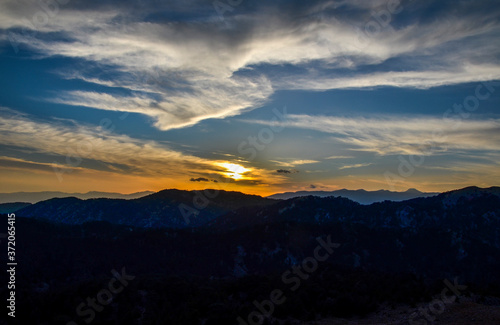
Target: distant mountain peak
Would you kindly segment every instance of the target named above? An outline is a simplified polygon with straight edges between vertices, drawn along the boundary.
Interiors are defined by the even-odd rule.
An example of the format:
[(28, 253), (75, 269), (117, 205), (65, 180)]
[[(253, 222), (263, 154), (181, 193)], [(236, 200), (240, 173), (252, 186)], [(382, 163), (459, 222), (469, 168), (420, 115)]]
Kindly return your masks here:
[(146, 191), (128, 194), (117, 193), (111, 192), (106, 192), (90, 191), (86, 193), (72, 193), (53, 191), (44, 191), (42, 192), (26, 192), (4, 193), (0, 193), (0, 203), (24, 202), (31, 203), (35, 203), (43, 201), (54, 198), (74, 197), (85, 200), (86, 199), (103, 198), (126, 199), (134, 199), (142, 197), (155, 192), (150, 191)]
[(402, 201), (422, 197), (436, 196), (441, 193), (425, 193), (413, 188), (411, 188), (403, 192), (398, 192), (385, 190), (369, 191), (363, 189), (353, 190), (344, 189), (332, 191), (310, 191), (288, 192), (271, 195), (269, 198), (280, 199), (286, 199), (303, 196), (316, 196), (321, 197), (334, 196), (338, 196), (346, 198), (362, 204), (369, 204), (386, 201)]

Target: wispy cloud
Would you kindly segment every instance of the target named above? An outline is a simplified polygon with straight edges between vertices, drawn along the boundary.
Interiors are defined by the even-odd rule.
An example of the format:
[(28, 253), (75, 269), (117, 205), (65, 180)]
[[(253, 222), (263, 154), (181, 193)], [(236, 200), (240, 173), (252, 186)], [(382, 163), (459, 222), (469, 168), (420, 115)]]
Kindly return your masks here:
[[(18, 158), (6, 157), (1, 159), (1, 165), (6, 168), (26, 168), (46, 171), (55, 168), (60, 171), (71, 172), (97, 168), (89, 162), (98, 162), (102, 171), (102, 165), (106, 166), (105, 170), (115, 173), (148, 177), (183, 178), (191, 177), (192, 173), (215, 176), (224, 178), (228, 170), (220, 166), (225, 162), (201, 158), (174, 150), (155, 141), (136, 139), (126, 135), (114, 134), (100, 127), (92, 127), (81, 125), (66, 121), (56, 121), (46, 122), (24, 115), (14, 115), (15, 111), (2, 109), (0, 113), (0, 135), (2, 139), (2, 145), (17, 148), (39, 154), (55, 157), (53, 163), (41, 163)], [(284, 179), (278, 176), (271, 170), (252, 168), (246, 176), (245, 181), (249, 181), (259, 184), (270, 184), (279, 183)], [(204, 176), (196, 179), (203, 180)]]
[(371, 163), (360, 163), (358, 164), (346, 165), (339, 168), (339, 170), (347, 169), (356, 168), (366, 167), (372, 165)]
[[(287, 121), (283, 123), (283, 126), (319, 131), (333, 135), (332, 140), (350, 145), (350, 149), (373, 152), (381, 155), (408, 154), (435, 154), (449, 150), (477, 150), (496, 151), (500, 150), (500, 120), (463, 120), (458, 125), (456, 120), (430, 117), (400, 117), (390, 116), (383, 118), (351, 118), (328, 116), (294, 115), (288, 115)], [(269, 121), (259, 121), (255, 120), (247, 122), (270, 125)]]
[(452, 70), (426, 70), (422, 71), (390, 72), (371, 73), (367, 74), (362, 73), (351, 76), (342, 76), (333, 78), (320, 76), (316, 78), (306, 77), (285, 78), (281, 82), (280, 88), (287, 89), (319, 90), (342, 89), (368, 88), (384, 86), (401, 87), (425, 89), (440, 86), (482, 81), (500, 80), (500, 65), (486, 64), (467, 64), (464, 66), (453, 67)]
[[(355, 109), (346, 117), (335, 116), (322, 105), (325, 98), (314, 97), (319, 91), (345, 89), (376, 91), (380, 87), (416, 88), (421, 89), (500, 79), (500, 8), (494, 0), (468, 1), (400, 1), (401, 12), (390, 16), (391, 23), (374, 33), (366, 34), (367, 23), (375, 21), (374, 14), (387, 8), (387, 0), (269, 1), (242, 5), (224, 14), (224, 23), (210, 1), (142, 1), (76, 0), (48, 10), (39, 0), (2, 0), (0, 4), (0, 50), (5, 54), (11, 45), (25, 51), (23, 59), (51, 64), (39, 70), (44, 74), (49, 70), (67, 83), (52, 82), (28, 99), (45, 101), (42, 106), (54, 105), (54, 115), (77, 119), (73, 121), (47, 116), (42, 119), (29, 115), (0, 113), (0, 133), (2, 144), (10, 150), (0, 161), (4, 170), (30, 170), (42, 173), (59, 166), (74, 174), (93, 171), (153, 178), (177, 178), (189, 186), (213, 184), (214, 174), (231, 183), (264, 186), (276, 184), (294, 187), (292, 177), (304, 182), (301, 186), (332, 182), (333, 171), (349, 170), (350, 175), (382, 169), (392, 155), (414, 154), (461, 159), (463, 163), (448, 170), (456, 172), (476, 167), (484, 171), (491, 166), (491, 160), (466, 164), (466, 159), (474, 154), (481, 157), (500, 150), (500, 121), (483, 117), (492, 112), (493, 100), (487, 103), (489, 113), (475, 115), (457, 125), (457, 121), (418, 115), (418, 109), (405, 107), (405, 112), (412, 111), (414, 115), (385, 115), (358, 117)], [(199, 153), (193, 144), (179, 140), (174, 150), (171, 144), (192, 130), (191, 139), (198, 129), (165, 132), (161, 141), (144, 140), (125, 134), (116, 134), (79, 121), (80, 108), (143, 114), (147, 119), (132, 118), (141, 131), (149, 134), (189, 127), (209, 119), (221, 119), (242, 114), (270, 103), (287, 92), (297, 95), (303, 89), (313, 98), (308, 107), (293, 107), (282, 125), (292, 129), (321, 131), (322, 141), (317, 141), (317, 132), (292, 144), (295, 135), (268, 145), (255, 162), (238, 161), (237, 144), (231, 149), (225, 142), (208, 154)], [(79, 151), (85, 152), (76, 166), (68, 166), (66, 158)], [(238, 131), (234, 126), (244, 118), (232, 121), (224, 138), (233, 139)], [(18, 96), (10, 107), (27, 107), (26, 96)], [(215, 134), (218, 142), (220, 130), (204, 126), (203, 137)], [(344, 175), (342, 181), (353, 186), (361, 179)], [(367, 183), (380, 185), (384, 182), (365, 174)], [(306, 153), (298, 154), (296, 146), (311, 143)], [(442, 165), (429, 160), (428, 175)], [(247, 123), (274, 126), (269, 121), (251, 120)], [(243, 174), (233, 169), (238, 163), (246, 170)], [(371, 168), (362, 169), (374, 155)], [(307, 115), (316, 103), (315, 115)], [(331, 91), (328, 95), (353, 92)], [(104, 112), (91, 111), (96, 117)], [(291, 175), (296, 167), (301, 173)], [(382, 106), (372, 111), (385, 111)], [(435, 137), (436, 130), (444, 136)]]
[(312, 160), (296, 159), (298, 160), (285, 161), (287, 162), (275, 160), (271, 160), (271, 162), (275, 163), (280, 166), (285, 167), (294, 167), (300, 165), (313, 164), (318, 163), (320, 162), (316, 160)]
[(204, 170), (215, 170), (210, 167), (210, 161), (180, 153), (153, 141), (146, 141), (135, 139), (125, 135), (113, 134), (99, 127), (90, 128), (82, 125), (70, 125), (60, 122), (54, 121), (50, 123), (22, 117), (0, 115), (0, 130), (3, 145), (28, 148), (36, 152), (54, 154), (62, 157), (62, 164), (66, 164), (64, 157), (71, 157), (71, 161), (82, 159), (91, 159), (110, 164), (120, 164), (130, 166), (128, 172), (140, 174), (148, 174), (167, 175), (180, 170), (176, 165), (180, 165), (188, 169), (200, 168)]
[(139, 113), (150, 116), (155, 120), (154, 124), (158, 129), (163, 130), (191, 126), (202, 120), (212, 118), (222, 118), (235, 115), (265, 100), (271, 92), (270, 84), (264, 79), (251, 81), (242, 79), (218, 80), (213, 79), (199, 82), (191, 91), (171, 90), (162, 91), (160, 95), (156, 92), (135, 92), (130, 95), (124, 95), (78, 91), (63, 92), (59, 97), (48, 100), (58, 103), (106, 110)]
[(343, 159), (347, 159), (356, 158), (353, 156), (344, 156), (338, 155), (340, 156), (330, 156), (323, 159), (330, 160)]
[[(155, 8), (138, 6), (132, 3), (89, 2), (84, 8), (78, 3), (68, 3), (44, 23), (33, 24), (31, 17), (41, 10), (36, 1), (23, 2), (7, 0), (0, 4), (0, 28), (4, 29), (3, 39), (16, 35), (16, 41), (47, 56), (59, 56), (84, 60), (91, 66), (95, 64), (106, 69), (109, 75), (95, 76), (86, 71), (68, 71), (64, 74), (92, 83), (131, 90), (133, 94), (125, 95), (110, 92), (68, 91), (50, 100), (55, 102), (101, 109), (134, 112), (152, 116), (156, 128), (163, 130), (191, 126), (205, 119), (229, 117), (259, 106), (277, 90), (295, 89), (318, 90), (384, 86), (426, 88), (482, 80), (500, 79), (500, 65), (497, 58), (500, 51), (497, 46), (500, 29), (498, 10), (478, 10), (481, 6), (470, 3), (457, 4), (439, 20), (423, 20), (401, 21), (368, 38), (361, 37), (355, 27), (363, 29), (374, 11), (384, 7), (385, 2), (339, 1), (296, 3), (296, 9), (281, 10), (277, 5), (267, 4), (252, 12), (243, 11), (227, 17), (231, 28), (224, 27), (211, 4), (190, 1), (190, 6), (196, 5), (199, 9), (191, 20), (146, 19), (153, 11), (163, 9), (185, 14), (186, 4), (175, 1), (166, 6), (155, 2)], [(280, 66), (285, 64), (296, 66), (296, 72), (270, 73), (265, 67), (271, 65)], [(419, 5), (401, 4), (403, 11), (419, 10)], [(391, 59), (399, 59), (400, 65), (392, 66), (386, 62)]]
[(25, 171), (38, 172), (54, 173), (56, 169), (63, 172), (70, 172), (68, 173), (78, 172), (78, 167), (65, 166), (61, 166), (57, 164), (53, 163), (48, 163), (36, 162), (23, 159), (3, 156), (0, 159), (0, 167), (6, 169)]

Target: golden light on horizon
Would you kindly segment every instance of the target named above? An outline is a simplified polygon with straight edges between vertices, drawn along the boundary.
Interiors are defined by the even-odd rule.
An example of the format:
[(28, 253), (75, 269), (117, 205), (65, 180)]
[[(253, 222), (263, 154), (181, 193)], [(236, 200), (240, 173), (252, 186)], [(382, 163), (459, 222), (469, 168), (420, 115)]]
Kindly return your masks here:
[(228, 171), (224, 172), (224, 175), (235, 180), (239, 180), (245, 178), (243, 174), (248, 172), (252, 170), (247, 168), (246, 168), (238, 164), (230, 163), (218, 163), (217, 165), (222, 167), (226, 169)]

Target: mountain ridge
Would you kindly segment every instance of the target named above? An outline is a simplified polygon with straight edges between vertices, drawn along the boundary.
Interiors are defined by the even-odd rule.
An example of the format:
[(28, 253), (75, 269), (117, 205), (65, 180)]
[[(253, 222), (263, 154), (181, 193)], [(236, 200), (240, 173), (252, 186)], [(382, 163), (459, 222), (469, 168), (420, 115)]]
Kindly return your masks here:
[[(105, 278), (92, 279), (114, 265), (126, 265), (127, 272), (134, 275), (133, 290), (124, 290), (125, 295), (130, 293), (128, 310), (133, 310), (138, 301), (149, 310), (157, 310), (158, 306), (174, 315), (184, 309), (186, 314), (175, 324), (198, 323), (186, 321), (185, 315), (222, 314), (243, 310), (223, 321), (212, 321), (205, 324), (234, 324), (237, 314), (249, 314), (254, 308), (251, 302), (269, 296), (270, 288), (286, 289), (283, 275), (294, 270), (306, 270), (309, 277), (296, 295), (290, 294), (285, 315), (304, 309), (296, 318), (308, 319), (310, 309), (317, 314), (344, 316), (346, 311), (356, 316), (360, 311), (374, 310), (381, 302), (414, 304), (424, 299), (430, 301), (443, 290), (443, 279), (466, 285), (464, 296), (479, 294), (500, 298), (499, 258), (500, 254), (500, 188), (469, 187), (426, 198), (417, 198), (400, 202), (387, 201), (364, 205), (342, 197), (299, 197), (286, 200), (275, 200), (233, 192), (214, 192), (206, 206), (200, 196), (209, 192), (166, 190), (135, 200), (56, 198), (27, 207), (16, 213), (19, 249), (25, 261), (30, 261), (30, 268), (21, 268), (23, 283), (20, 296), (34, 297), (38, 308), (26, 309), (38, 323), (44, 306), (63, 306), (62, 313), (73, 315), (75, 308), (74, 297), (94, 296)], [(310, 260), (318, 246), (318, 238), (327, 243), (338, 243), (329, 259), (317, 263), (317, 271), (307, 271), (305, 262)], [(192, 228), (175, 222), (184, 222), (177, 208), (181, 203), (199, 210), (199, 216), (192, 216)], [(172, 306), (171, 301), (180, 301), (179, 297), (196, 303), (185, 307)], [(149, 221), (166, 220), (166, 223), (143, 223)], [(275, 316), (280, 317), (282, 311), (277, 308)], [(197, 208), (192, 202), (199, 199)]]
[(420, 226), (432, 219), (439, 219), (438, 212), (445, 215), (457, 205), (465, 205), (463, 209), (467, 209), (466, 203), (474, 201), (497, 202), (500, 197), (500, 187), (485, 188), (468, 187), (463, 189), (441, 193), (430, 197), (420, 197), (402, 201), (384, 201), (365, 205), (341, 196), (301, 196), (285, 200), (274, 199), (232, 191), (216, 191), (208, 198), (204, 193), (210, 192), (190, 191), (167, 189), (140, 198), (127, 200), (101, 198), (84, 200), (73, 197), (49, 199), (23, 208), (16, 212), (19, 216), (40, 218), (68, 224), (80, 224), (93, 221), (107, 221), (113, 223), (149, 228), (188, 228), (213, 225), (211, 226), (229, 229), (268, 222), (273, 219), (322, 224), (334, 220), (357, 220), (376, 226), (398, 225), (404, 227)]
[(81, 199), (74, 197), (54, 198), (36, 203), (19, 210), (15, 214), (24, 217), (34, 217), (67, 224), (80, 224), (93, 221), (106, 221), (111, 223), (128, 225), (149, 228), (186, 228), (199, 226), (217, 217), (237, 209), (252, 206), (267, 205), (275, 202), (276, 200), (253, 195), (244, 194), (240, 192), (218, 191), (209, 198), (199, 191), (186, 191), (174, 189), (167, 189), (135, 199), (113, 199), (105, 198)]
[(110, 198), (133, 199), (142, 197), (154, 193), (153, 191), (148, 191), (136, 192), (128, 194), (124, 194), (115, 192), (107, 192), (91, 191), (84, 193), (72, 193), (56, 191), (27, 192), (26, 192), (22, 191), (20, 192), (4, 193), (0, 193), (0, 204), (7, 203), (24, 202), (33, 204), (50, 199), (55, 198), (76, 197), (82, 199), (105, 198)]
[(440, 194), (439, 192), (422, 192), (410, 187), (407, 191), (400, 192), (385, 190), (368, 191), (363, 189), (353, 190), (343, 189), (331, 191), (302, 191), (278, 193), (268, 196), (268, 198), (283, 199), (287, 199), (295, 197), (307, 196), (311, 195), (320, 197), (339, 196), (347, 198), (362, 204), (368, 205), (373, 203), (387, 201), (402, 201), (419, 197), (428, 197)]

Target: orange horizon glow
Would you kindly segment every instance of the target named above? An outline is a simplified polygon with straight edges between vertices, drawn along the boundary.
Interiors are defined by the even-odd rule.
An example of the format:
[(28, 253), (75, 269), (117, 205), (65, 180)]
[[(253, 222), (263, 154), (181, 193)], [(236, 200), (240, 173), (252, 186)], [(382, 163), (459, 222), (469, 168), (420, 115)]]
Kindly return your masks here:
[[(231, 182), (194, 183), (182, 178), (157, 178), (116, 174), (108, 172), (87, 171), (79, 173), (70, 173), (63, 176), (63, 181), (59, 182), (53, 173), (43, 172), (32, 173), (28, 174), (20, 170), (10, 170), (8, 174), (0, 172), (3, 181), (0, 193), (26, 192), (57, 191), (72, 193), (83, 193), (94, 191), (128, 194), (146, 191), (156, 192), (167, 189), (176, 189), (190, 191), (211, 189), (215, 190), (234, 191), (265, 197), (274, 194), (286, 192), (305, 191), (332, 191), (342, 189), (356, 190), (361, 189), (372, 191), (384, 189), (391, 190), (379, 179), (364, 179), (360, 182), (352, 180), (324, 180), (321, 186), (315, 189), (311, 188), (309, 183), (298, 183), (254, 185), (240, 184), (249, 169), (236, 164), (228, 164), (225, 173), (233, 176)], [(448, 184), (435, 182), (430, 178), (423, 182), (408, 182), (395, 188), (394, 191), (405, 191), (410, 188), (415, 188), (423, 192), (445, 192), (469, 186), (490, 187), (495, 185), (484, 182), (475, 182), (471, 181), (460, 184)]]
[[(465, 179), (451, 179), (445, 175), (440, 175), (432, 177), (409, 177), (391, 189), (381, 175), (365, 175), (355, 178), (349, 176), (325, 179), (303, 180), (284, 177), (271, 170), (260, 169), (235, 162), (224, 161), (212, 162), (219, 170), (211, 174), (212, 178), (202, 182), (192, 182), (187, 171), (179, 170), (177, 175), (173, 176), (137, 175), (128, 175), (110, 171), (104, 171), (82, 168), (69, 169), (59, 177), (50, 166), (46, 168), (38, 169), (18, 167), (11, 167), (0, 170), (1, 183), (0, 192), (4, 193), (25, 192), (57, 191), (69, 193), (85, 193), (91, 191), (110, 192), (126, 194), (147, 191), (157, 192), (166, 189), (176, 189), (189, 191), (210, 189), (241, 192), (247, 194), (259, 195), (265, 197), (276, 193), (302, 191), (330, 191), (342, 189), (356, 190), (361, 189), (371, 191), (383, 189), (394, 191), (405, 191), (410, 188), (415, 188), (423, 192), (445, 192), (470, 186), (489, 187), (497, 185), (490, 183), (491, 179), (472, 177)], [(311, 187), (312, 182), (317, 185)], [(213, 174), (218, 181), (214, 179)]]

